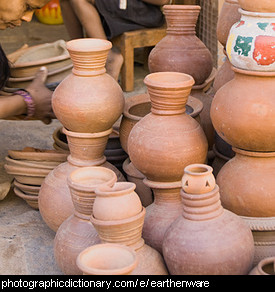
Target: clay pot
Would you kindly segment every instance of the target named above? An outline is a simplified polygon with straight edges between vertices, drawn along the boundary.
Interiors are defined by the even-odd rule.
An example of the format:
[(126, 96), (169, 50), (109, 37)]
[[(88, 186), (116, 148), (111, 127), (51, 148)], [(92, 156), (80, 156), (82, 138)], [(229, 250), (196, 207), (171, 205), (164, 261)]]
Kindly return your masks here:
[(238, 0), (225, 0), (220, 11), (217, 24), (217, 37), (218, 41), (222, 44), (223, 47), (225, 47), (229, 32), (233, 24), (237, 22), (240, 18), (241, 16), (239, 10), (240, 6), (238, 2)]
[(148, 89), (152, 105), (151, 112), (139, 121), (132, 129), (129, 135), (127, 148), (130, 159), (136, 168), (142, 173), (151, 181), (166, 182), (172, 182), (181, 180), (184, 167), (191, 163), (203, 163), (206, 159), (208, 146), (206, 137), (199, 123), (194, 119), (186, 114), (186, 103), (194, 81), (191, 76), (183, 73), (175, 72), (160, 72), (147, 75), (144, 81)]
[(236, 153), (235, 157), (229, 160), (220, 170), (217, 177), (217, 182), (220, 188), (221, 200), (224, 207), (238, 215), (252, 217), (272, 217), (275, 213), (275, 197), (273, 179), (273, 175), (275, 167), (275, 152), (254, 152), (242, 150), (237, 148), (232, 148)]
[(70, 54), (74, 66), (71, 74), (58, 85), (54, 92), (52, 99), (52, 104), (53, 110), (56, 116), (66, 129), (75, 132), (90, 133), (101, 132), (110, 129), (120, 116), (123, 110), (124, 104), (124, 98), (122, 90), (118, 83), (106, 72), (105, 65), (108, 53), (112, 46), (111, 42), (105, 40), (89, 38), (72, 40), (67, 43), (67, 48)]
[[(219, 196), (219, 188), (216, 184), (209, 192), (205, 193), (190, 194), (181, 190), (181, 194), (183, 202), (183, 212), (169, 227), (165, 235), (163, 243), (163, 255), (170, 274), (175, 275), (247, 275), (251, 269), (254, 256), (254, 245), (252, 233), (250, 229), (244, 221), (238, 216), (222, 207)], [(200, 181), (200, 175), (196, 176)], [(201, 165), (202, 170), (205, 166)], [(201, 175), (204, 176), (204, 170)]]
[(217, 150), (216, 145), (213, 145), (213, 152), (215, 156), (213, 161), (211, 165), (213, 169), (213, 173), (216, 178), (220, 170), (224, 165), (226, 163), (232, 158), (224, 155)]
[(275, 106), (274, 89), (275, 72), (262, 72), (242, 70), (232, 67), (235, 74), (234, 78), (218, 90), (213, 99), (210, 112), (211, 119), (214, 127), (218, 135), (229, 144), (237, 148), (253, 151), (275, 151), (275, 133), (274, 110)]
[(251, 12), (240, 9), (241, 16), (240, 20), (231, 27), (226, 46), (226, 51), (231, 64), (241, 69), (255, 71), (268, 71), (274, 72), (275, 68), (274, 48), (275, 40), (275, 33), (274, 29), (275, 17), (275, 13), (265, 13)]
[(106, 221), (97, 219), (92, 215), (90, 219), (92, 223), (95, 227), (98, 233), (102, 243), (111, 243), (122, 244), (131, 247), (136, 253), (138, 262), (137, 267), (133, 270), (132, 275), (167, 275), (168, 273), (163, 259), (159, 252), (154, 249), (148, 245), (144, 243), (144, 239), (142, 237), (142, 230), (144, 221), (145, 213), (145, 208), (143, 207), (142, 211), (138, 214), (134, 216), (121, 220), (114, 220)]
[(201, 84), (210, 76), (213, 66), (213, 62), (211, 53), (205, 45), (196, 35), (195, 29), (199, 13), (201, 9), (199, 5), (164, 5), (163, 10), (167, 24), (167, 35), (154, 47), (150, 53), (148, 60), (149, 71), (152, 73), (157, 72), (182, 72), (190, 75), (194, 78), (196, 86)]
[(68, 182), (74, 207), (74, 213), (70, 216), (59, 226), (54, 239), (54, 254), (57, 264), (64, 274), (69, 275), (79, 275), (83, 274), (76, 264), (76, 259), (79, 253), (85, 249), (100, 242), (97, 232), (89, 220), (93, 210), (93, 206), (96, 195), (95, 192), (95, 188), (101, 184), (105, 184), (111, 186), (116, 182), (117, 178), (115, 173), (111, 170), (104, 167), (83, 167), (72, 172), (68, 177)]
[(146, 207), (152, 203), (153, 201), (153, 194), (151, 188), (150, 188), (144, 184), (143, 180), (145, 177), (141, 172), (137, 170), (128, 157), (124, 162), (123, 165), (123, 169), (126, 174), (127, 178), (127, 181), (135, 183), (136, 187), (136, 189), (135, 190), (139, 197), (143, 206)]
[(242, 9), (249, 11), (258, 12), (270, 12), (274, 13), (275, 11), (275, 4), (273, 0), (263, 0), (259, 1), (255, 0), (238, 0), (240, 5)]
[(275, 257), (269, 257), (260, 261), (257, 266), (252, 269), (249, 274), (250, 275), (275, 275)]
[[(145, 116), (150, 113), (151, 109), (151, 101), (148, 92), (136, 95), (129, 97), (125, 100), (125, 105), (119, 129), (119, 136), (121, 145), (124, 150), (128, 153), (127, 145), (130, 132), (135, 124), (139, 121)], [(203, 103), (199, 99), (189, 95), (186, 106), (186, 113), (195, 119), (200, 123), (200, 114), (203, 109)]]
[(95, 192), (97, 196), (93, 208), (93, 215), (96, 219), (108, 221), (111, 220), (121, 220), (129, 217), (134, 216), (141, 212), (142, 208), (141, 202), (135, 190), (135, 184), (130, 182), (118, 182), (111, 186), (103, 185), (96, 188)]
[(137, 265), (137, 258), (136, 254), (133, 249), (124, 245), (118, 244), (110, 244), (106, 243), (104, 244), (100, 244), (89, 247), (82, 251), (77, 258), (77, 264), (79, 268), (83, 273), (83, 275), (130, 275)]

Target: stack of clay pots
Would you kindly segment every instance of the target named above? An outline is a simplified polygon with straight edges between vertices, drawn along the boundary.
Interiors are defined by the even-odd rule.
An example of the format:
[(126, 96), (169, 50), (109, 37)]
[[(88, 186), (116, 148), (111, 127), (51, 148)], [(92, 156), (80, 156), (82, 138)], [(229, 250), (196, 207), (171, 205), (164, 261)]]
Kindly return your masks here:
[(8, 156), (5, 157), (5, 165), (4, 165), (6, 172), (14, 177), (14, 193), (18, 196), (25, 200), (32, 208), (38, 209), (38, 196), (41, 185), (48, 174), (52, 170), (67, 159), (67, 155), (61, 152), (53, 150), (38, 149), (31, 147), (26, 147), (21, 150), (8, 150)]
[(73, 214), (74, 210), (73, 204), (67, 182), (68, 175), (74, 170), (80, 167), (89, 166), (103, 166), (113, 170), (116, 173), (118, 182), (126, 180), (117, 168), (107, 161), (104, 153), (109, 137), (113, 130), (113, 124), (118, 120), (122, 113), (124, 105), (124, 96), (122, 90), (119, 85), (111, 76), (106, 73), (105, 65), (108, 53), (112, 46), (111, 42), (104, 40), (87, 38), (69, 41), (66, 46), (73, 62), (73, 68), (71, 73), (58, 85), (53, 94), (52, 101), (53, 110), (57, 118), (63, 126), (63, 132), (67, 138), (70, 153), (66, 161), (51, 171), (44, 180), (39, 193), (39, 207), (41, 215), (46, 224), (53, 230), (56, 231), (63, 221)]
[(217, 182), (220, 188), (221, 200), (224, 207), (242, 217), (249, 225), (253, 232), (256, 249), (255, 258), (255, 264), (263, 258), (275, 255), (275, 192), (273, 175), (275, 170), (275, 121), (274, 117), (275, 105), (275, 93), (274, 89), (275, 75), (275, 60), (274, 56), (275, 34), (274, 26), (275, 20), (275, 9), (273, 1), (255, 1), (239, 0), (241, 19), (231, 27), (226, 46), (226, 52), (234, 73), (234, 78), (226, 83), (216, 92), (211, 109), (211, 118), (218, 135), (232, 146), (236, 155), (225, 164), (218, 173)]

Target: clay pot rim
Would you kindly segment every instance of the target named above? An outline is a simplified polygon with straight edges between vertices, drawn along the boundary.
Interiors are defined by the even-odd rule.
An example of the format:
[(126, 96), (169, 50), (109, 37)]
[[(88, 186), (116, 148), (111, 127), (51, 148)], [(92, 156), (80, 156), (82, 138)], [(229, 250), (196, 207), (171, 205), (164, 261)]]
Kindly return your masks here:
[(235, 153), (240, 154), (246, 156), (253, 157), (266, 158), (275, 157), (275, 152), (273, 151), (274, 152), (269, 151), (271, 152), (259, 152), (246, 150), (234, 147), (232, 147), (232, 149)]
[(69, 130), (64, 127), (63, 126), (62, 130), (64, 134), (70, 137), (81, 138), (90, 138), (103, 137), (111, 134), (112, 132), (112, 128), (109, 129), (101, 132), (90, 133), (80, 132), (74, 132)]
[[(89, 247), (80, 252), (76, 260), (77, 265), (84, 273), (96, 275), (122, 275), (131, 271), (137, 266), (138, 262), (136, 252), (130, 247), (122, 244), (110, 243), (101, 243)], [(82, 263), (82, 257), (86, 254), (90, 252), (95, 250), (95, 254), (98, 249), (99, 248), (118, 248), (122, 250), (127, 252), (132, 255), (133, 262), (130, 264), (124, 267), (113, 269), (104, 269), (95, 268), (87, 266)]]
[[(67, 182), (69, 186), (70, 187), (76, 190), (80, 190), (88, 192), (94, 192), (96, 188), (102, 184), (110, 185), (110, 186), (114, 184), (117, 180), (117, 176), (116, 176), (115, 172), (108, 168), (99, 166), (88, 166), (86, 167), (82, 167), (73, 171), (69, 174), (67, 178)], [(85, 181), (89, 181), (89, 177), (93, 178), (94, 173), (106, 174), (109, 177), (103, 182), (91, 184), (87, 184), (82, 182), (77, 181), (77, 179), (81, 178), (83, 182), (83, 176), (85, 180)], [(105, 176), (104, 179), (106, 178)]]
[(258, 18), (275, 18), (275, 12), (263, 12), (251, 11), (245, 10), (241, 8), (238, 9), (238, 10), (241, 15), (254, 17), (256, 18), (260, 17)]
[(145, 185), (153, 189), (168, 189), (181, 188), (182, 184), (181, 180), (177, 181), (166, 182), (154, 181), (150, 180), (146, 178), (145, 177), (143, 181)]
[(274, 270), (275, 273), (275, 256), (270, 256), (272, 257), (268, 257), (261, 259), (263, 260), (260, 260), (256, 267), (257, 267), (257, 270), (261, 273), (259, 274), (266, 275), (271, 275), (267, 273), (263, 270), (264, 265), (265, 266), (271, 264), (273, 264)]
[(241, 75), (246, 75), (258, 77), (275, 77), (275, 71), (256, 71), (241, 69), (236, 67), (232, 65), (231, 64), (231, 69), (236, 73), (243, 74)]
[(103, 226), (114, 226), (126, 224), (134, 222), (140, 220), (145, 220), (142, 218), (144, 218), (146, 213), (146, 209), (143, 205), (142, 208), (141, 212), (135, 215), (125, 219), (115, 220), (102, 220), (95, 218), (93, 214), (91, 215), (90, 220), (92, 223), (93, 224)]
[[(7, 156), (6, 155), (5, 159), (8, 165), (22, 167), (26, 167), (40, 169), (49, 169), (51, 170), (56, 167), (59, 163), (59, 162), (54, 163), (53, 165), (45, 163), (44, 161), (37, 161), (25, 160), (12, 159), (11, 157)], [(40, 164), (39, 162), (40, 162), (42, 163)], [(50, 160), (49, 162), (51, 162)]]
[[(213, 168), (211, 166), (204, 164), (194, 163), (189, 165), (184, 168), (184, 173), (186, 173), (193, 176), (202, 176), (210, 174), (213, 172)], [(193, 169), (201, 169), (201, 171), (197, 172)]]
[(68, 51), (85, 53), (96, 52), (107, 50), (110, 50), (112, 46), (111, 42), (107, 40), (95, 38), (81, 38), (79, 39), (74, 39), (67, 42), (66, 45)]
[(164, 5), (163, 8), (164, 12), (167, 11), (174, 11), (174, 10), (176, 11), (181, 10), (179, 11), (193, 10), (200, 11), (201, 9), (202, 8), (198, 5), (190, 5), (174, 4), (166, 4), (168, 5)]
[(117, 182), (113, 185), (112, 186), (104, 185), (99, 185), (95, 190), (96, 195), (102, 197), (117, 196), (121, 196), (126, 195), (130, 192), (134, 192), (134, 191), (136, 187), (135, 183), (126, 181), (122, 182)]
[(177, 72), (172, 72), (166, 71), (168, 72), (157, 72), (148, 74), (144, 79), (144, 81), (145, 85), (149, 87), (154, 88), (165, 90), (178, 90), (185, 89), (189, 87), (192, 87), (195, 83), (194, 78), (190, 75), (185, 73)]

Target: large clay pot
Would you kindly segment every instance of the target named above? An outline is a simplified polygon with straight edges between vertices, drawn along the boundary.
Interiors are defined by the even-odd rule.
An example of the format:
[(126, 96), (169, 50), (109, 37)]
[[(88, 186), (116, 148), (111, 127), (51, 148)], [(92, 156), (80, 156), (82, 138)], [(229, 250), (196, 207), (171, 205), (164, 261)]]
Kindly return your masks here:
[(231, 64), (241, 69), (256, 71), (275, 71), (275, 59), (274, 55), (275, 37), (274, 22), (275, 24), (275, 13), (265, 13), (251, 12), (240, 9), (241, 16), (240, 20), (231, 27), (226, 46), (227, 55)]
[(220, 11), (217, 24), (217, 37), (218, 41), (222, 44), (223, 47), (225, 47), (229, 32), (233, 24), (237, 22), (240, 18), (241, 14), (240, 16), (239, 10), (240, 6), (238, 2), (238, 0), (225, 0)]
[(82, 271), (76, 266), (76, 260), (79, 253), (90, 246), (100, 243), (100, 239), (94, 227), (89, 220), (92, 213), (94, 201), (96, 196), (95, 192), (95, 188), (102, 184), (112, 186), (117, 180), (116, 174), (111, 170), (104, 167), (83, 167), (72, 172), (68, 177), (68, 182), (74, 207), (74, 213), (69, 217), (59, 226), (54, 239), (54, 254), (57, 264), (64, 274), (69, 275), (81, 275)]
[(269, 257), (261, 260), (256, 267), (255, 267), (250, 271), (249, 275), (275, 275), (275, 256), (273, 257)]
[(229, 144), (237, 148), (253, 151), (275, 151), (275, 122), (274, 118), (275, 100), (274, 82), (275, 80), (275, 72), (263, 72), (242, 70), (232, 66), (232, 68), (235, 73), (234, 78), (219, 89), (213, 99), (210, 112), (211, 119), (214, 127), (219, 136)]
[[(206, 192), (189, 194), (181, 190), (181, 194), (183, 202), (183, 213), (171, 224), (166, 233), (163, 243), (163, 255), (170, 274), (175, 275), (246, 275), (251, 269), (254, 256), (254, 245), (252, 233), (250, 229), (244, 221), (238, 216), (222, 207), (219, 196), (219, 188), (216, 184)], [(198, 165), (194, 165), (195, 171), (198, 180), (200, 180)], [(208, 168), (208, 166), (201, 173), (203, 177)], [(192, 165), (187, 167), (192, 171)], [(203, 169), (204, 165), (199, 167)]]
[(229, 210), (241, 216), (256, 217), (274, 217), (275, 211), (275, 192), (273, 180), (273, 176), (275, 169), (275, 152), (254, 152), (233, 148), (236, 153), (235, 157), (229, 160), (220, 170), (217, 177), (217, 182), (220, 188), (221, 200), (224, 207)]
[(160, 72), (147, 75), (144, 81), (148, 89), (151, 101), (151, 112), (134, 125), (130, 133), (128, 140), (128, 152), (130, 159), (136, 168), (144, 174), (146, 178), (152, 181), (165, 182), (172, 182), (181, 180), (184, 167), (192, 163), (204, 163), (207, 155), (208, 146), (206, 137), (199, 123), (194, 119), (186, 114), (186, 105), (187, 99), (194, 81), (191, 76), (183, 73), (175, 72)]
[(71, 74), (61, 82), (55, 90), (52, 99), (52, 104), (53, 110), (57, 118), (63, 125), (67, 129), (74, 132), (90, 133), (106, 131), (111, 128), (120, 116), (123, 110), (124, 104), (124, 98), (122, 90), (118, 83), (106, 72), (105, 65), (107, 56), (112, 44), (106, 40), (85, 38), (81, 39), (72, 40), (67, 43), (67, 48), (70, 54), (73, 64), (73, 69)]
[(240, 5), (242, 9), (249, 11), (258, 12), (266, 12), (266, 13), (270, 12), (274, 13), (275, 11), (275, 2), (272, 0), (259, 0), (261, 1), (255, 0), (238, 0)]
[(212, 56), (209, 50), (201, 40), (196, 35), (195, 29), (199, 13), (201, 9), (199, 5), (164, 5), (163, 10), (167, 24), (167, 35), (154, 47), (150, 53), (148, 60), (149, 71), (152, 73), (161, 71), (166, 72), (168, 71), (185, 73), (191, 75), (194, 79), (196, 85), (202, 84), (210, 75), (213, 67), (213, 63)]
[(80, 253), (77, 258), (77, 265), (84, 275), (127, 275), (131, 274), (138, 264), (137, 259), (136, 252), (131, 248), (121, 244), (116, 244), (106, 243), (104, 244), (98, 244), (87, 248)]

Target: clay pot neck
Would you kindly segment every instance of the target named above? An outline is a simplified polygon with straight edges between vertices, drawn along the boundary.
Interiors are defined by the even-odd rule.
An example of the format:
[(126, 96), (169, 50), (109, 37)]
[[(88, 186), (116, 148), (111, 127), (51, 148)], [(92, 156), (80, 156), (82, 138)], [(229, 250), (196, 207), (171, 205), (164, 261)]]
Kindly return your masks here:
[(274, 82), (275, 76), (275, 72), (270, 71), (253, 71), (245, 70), (237, 68), (234, 66), (231, 67), (235, 74), (234, 75), (234, 79), (239, 82), (248, 82), (246, 81), (255, 82)]
[(196, 221), (200, 221), (209, 220), (217, 217), (221, 215), (224, 210), (221, 204), (219, 191), (219, 187), (216, 185), (214, 189), (208, 193), (200, 194), (190, 194), (186, 193), (181, 189), (181, 193), (183, 204), (183, 217), (190, 220)]
[(151, 104), (151, 113), (159, 115), (173, 115), (184, 114), (186, 111), (186, 106), (189, 94), (190, 94), (192, 87), (195, 83), (193, 77), (187, 74), (176, 72), (158, 72), (156, 73), (151, 73), (145, 77), (144, 82), (148, 88), (148, 92), (150, 96)]
[(145, 185), (152, 189), (154, 194), (154, 204), (158, 205), (171, 204), (181, 205), (182, 203), (180, 192), (181, 190), (181, 181), (168, 183), (151, 181), (146, 178), (143, 181)]
[(167, 34), (170, 35), (196, 35), (196, 25), (199, 13), (200, 13), (200, 6), (196, 5), (165, 5), (163, 9), (167, 24)]
[(84, 39), (77, 39), (67, 42), (67, 48), (69, 52), (73, 65), (72, 74), (78, 75), (84, 77), (94, 76), (102, 74), (106, 72), (105, 66), (107, 58), (108, 53), (112, 46), (112, 45), (109, 41), (105, 40), (97, 39), (88, 38)]

